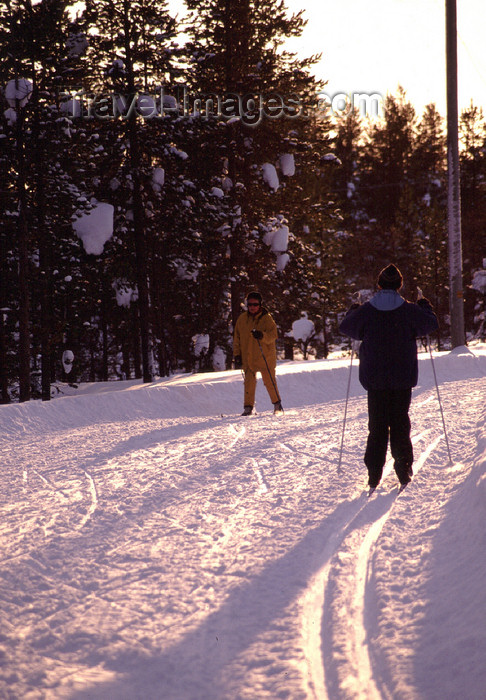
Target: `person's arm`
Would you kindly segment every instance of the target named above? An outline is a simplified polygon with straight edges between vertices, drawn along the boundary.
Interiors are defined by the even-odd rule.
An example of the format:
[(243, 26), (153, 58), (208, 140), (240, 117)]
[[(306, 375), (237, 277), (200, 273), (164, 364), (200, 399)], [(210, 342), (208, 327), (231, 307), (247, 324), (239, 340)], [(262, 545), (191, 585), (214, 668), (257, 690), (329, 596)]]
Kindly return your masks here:
[(416, 305), (419, 310), (416, 320), (417, 330), (417, 336), (425, 336), (437, 330), (439, 326), (437, 317), (429, 300), (423, 296), (422, 290), (418, 287), (418, 297)]
[(240, 333), (238, 319), (235, 326), (233, 341), (233, 355), (234, 359), (239, 358), (241, 363), (241, 350)]
[(339, 326), (339, 331), (343, 334), (348, 336), (356, 340), (362, 340), (363, 306), (354, 302), (351, 306)]
[(266, 314), (266, 315), (262, 317), (261, 322), (258, 324), (260, 328), (252, 330), (252, 334), (256, 339), (261, 340), (265, 343), (269, 344), (276, 341), (278, 336), (278, 332), (276, 324), (270, 314)]

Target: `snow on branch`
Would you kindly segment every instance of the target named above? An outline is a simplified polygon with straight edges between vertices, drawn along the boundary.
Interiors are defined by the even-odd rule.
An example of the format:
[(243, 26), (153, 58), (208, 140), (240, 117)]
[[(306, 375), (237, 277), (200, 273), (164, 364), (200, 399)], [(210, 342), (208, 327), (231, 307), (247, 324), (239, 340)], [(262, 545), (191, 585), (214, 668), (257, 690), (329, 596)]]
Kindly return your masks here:
[(269, 163), (263, 163), (262, 168), (263, 178), (266, 184), (275, 192), (279, 187), (279, 180), (277, 172), (275, 166)]
[(103, 254), (104, 244), (113, 236), (113, 223), (114, 207), (110, 204), (97, 202), (92, 210), (84, 214), (73, 222), (73, 228), (76, 234), (82, 241), (86, 254), (97, 255)]

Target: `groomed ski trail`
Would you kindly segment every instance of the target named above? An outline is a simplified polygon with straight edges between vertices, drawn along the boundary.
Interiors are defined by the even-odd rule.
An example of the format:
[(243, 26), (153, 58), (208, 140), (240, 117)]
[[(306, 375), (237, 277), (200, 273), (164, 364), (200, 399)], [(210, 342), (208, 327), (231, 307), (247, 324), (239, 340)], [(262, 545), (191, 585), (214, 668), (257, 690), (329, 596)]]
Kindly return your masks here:
[[(377, 635), (376, 620), (379, 604), (374, 587), (374, 555), (379, 538), (389, 519), (398, 512), (410, 493), (418, 495), (417, 477), (438, 450), (438, 460), (445, 472), (461, 470), (463, 464), (448, 465), (444, 434), (437, 425), (413, 436), (414, 452), (418, 443), (425, 443), (419, 455), (415, 455), (414, 480), (407, 489), (401, 491), (393, 469), (393, 459), (388, 459), (381, 484), (369, 498), (365, 488), (353, 503), (354, 512), (347, 520), (345, 516), (315, 558), (325, 563), (313, 578), (302, 599), (303, 622), (302, 627), (307, 652), (308, 674), (307, 678), (308, 698), (336, 700), (395, 700), (399, 697), (408, 700), (416, 697), (413, 682), (393, 678), (393, 667), (376, 658), (384, 656), (372, 642)], [(474, 426), (474, 414), (478, 412), (478, 394), (473, 406), (468, 412), (470, 420), (465, 422), (463, 435), (455, 435), (456, 450), (463, 452), (460, 438), (466, 438), (467, 430)], [(414, 410), (424, 412), (435, 398), (431, 393), (427, 398), (417, 401)], [(430, 423), (430, 414), (427, 410), (427, 416), (421, 415), (424, 424)], [(322, 615), (315, 615), (319, 608)], [(420, 417), (414, 420), (420, 425)]]
[[(339, 663), (346, 663), (348, 678), (344, 688), (348, 694), (351, 677), (355, 675), (360, 697), (376, 700), (381, 697), (375, 686), (366, 644), (365, 605), (366, 587), (373, 546), (377, 540), (399, 494), (396, 478), (389, 478), (393, 471), (392, 460), (388, 460), (384, 470), (382, 484), (368, 500), (368, 492), (364, 490), (349, 507), (353, 512), (352, 516), (346, 515), (316, 557), (327, 562), (313, 578), (302, 600), (303, 612), (303, 633), (307, 650), (309, 696), (316, 700), (328, 696), (325, 668), (326, 663), (322, 651), (323, 640), (333, 635), (331, 622), (328, 629), (323, 629), (323, 621), (332, 605), (325, 593), (330, 578), (336, 566), (335, 557), (339, 568), (344, 552), (348, 558), (347, 565), (355, 570), (347, 576), (347, 599), (339, 603), (349, 616), (350, 637), (345, 644), (346, 651)], [(414, 465), (416, 475), (428, 456), (442, 439), (440, 435), (420, 456)], [(335, 673), (334, 664), (328, 664), (330, 679)], [(347, 553), (347, 541), (349, 537), (352, 542), (351, 551), (354, 555)], [(414, 444), (426, 437), (422, 434), (413, 438)], [(363, 539), (356, 549), (356, 533)], [(321, 616), (316, 615), (316, 610), (321, 610)], [(337, 692), (333, 686), (332, 693)], [(330, 658), (334, 655), (330, 650)], [(329, 680), (329, 684), (336, 684)]]
[[(397, 497), (396, 479), (391, 473), (371, 499), (367, 499), (362, 455), (367, 431), (366, 397), (350, 397), (342, 476), (336, 474), (344, 401), (338, 400), (290, 411), (277, 419), (267, 411), (250, 418), (155, 418), (140, 414), (103, 423), (84, 420), (75, 428), (24, 432), (4, 442), (2, 481), (4, 549), (0, 582), (0, 614), (5, 674), (0, 669), (0, 695), (46, 700), (131, 700), (143, 696), (145, 700), (334, 700), (364, 698), (360, 683), (387, 700), (415, 700), (415, 676), (411, 663), (417, 640), (408, 638), (403, 603), (422, 615), (414, 601), (414, 567), (423, 567), (423, 553), (415, 549), (410, 533), (425, 521), (431, 530), (439, 525), (451, 488), (458, 488), (468, 471), (457, 464), (448, 469), (432, 390), (419, 389), (411, 408), (417, 454), (414, 483)], [(478, 408), (484, 403), (485, 379), (454, 383), (444, 397), (446, 417), (461, 414), (451, 438), (452, 453), (466, 461), (471, 457), (464, 449), (476, 425)], [(405, 653), (398, 661), (392, 655), (397, 646)], [(459, 409), (459, 397), (467, 403), (467, 410)]]

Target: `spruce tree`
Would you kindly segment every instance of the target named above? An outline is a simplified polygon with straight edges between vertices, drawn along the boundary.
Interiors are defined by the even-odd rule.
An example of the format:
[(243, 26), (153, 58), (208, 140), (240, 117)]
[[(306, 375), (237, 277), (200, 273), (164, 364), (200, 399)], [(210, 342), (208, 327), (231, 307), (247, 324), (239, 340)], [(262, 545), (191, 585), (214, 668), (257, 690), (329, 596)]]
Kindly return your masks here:
[(474, 326), (476, 292), (469, 292), (472, 281), (472, 272), (482, 268), (486, 247), (486, 198), (484, 190), (484, 184), (486, 180), (486, 120), (482, 109), (472, 104), (461, 112), (459, 125), (461, 146), (460, 160), (461, 178), (461, 200), (464, 279), (466, 292), (465, 297), (465, 308), (466, 326), (470, 328)]
[[(0, 17), (0, 31), (3, 45), (7, 48), (0, 63), (1, 81), (4, 87), (4, 96), (9, 106), (4, 125), (9, 145), (13, 144), (11, 162), (7, 178), (16, 183), (11, 191), (9, 209), (17, 209), (19, 278), (18, 285), (20, 379), (19, 384), (20, 401), (30, 398), (31, 345), (33, 337), (35, 350), (31, 360), (37, 365), (37, 353), (41, 359), (41, 394), (43, 399), (50, 399), (50, 385), (53, 374), (52, 362), (54, 317), (52, 262), (53, 250), (59, 241), (59, 229), (62, 221), (70, 217), (72, 209), (69, 193), (65, 194), (60, 186), (56, 160), (66, 147), (66, 125), (55, 108), (59, 86), (69, 68), (67, 41), (70, 21), (68, 14), (69, 2), (43, 2), (37, 3), (19, 2), (6, 5)], [(28, 93), (23, 98), (21, 94), (28, 87)]]
[[(129, 198), (135, 254), (135, 273), (138, 295), (143, 380), (147, 382), (152, 379), (155, 371), (152, 358), (153, 326), (149, 282), (149, 246), (146, 216), (146, 192), (145, 181), (149, 176), (151, 165), (143, 146), (143, 119), (150, 110), (160, 113), (161, 106), (154, 95), (163, 83), (166, 75), (170, 71), (172, 58), (170, 42), (175, 26), (164, 2), (116, 0), (103, 0), (95, 3), (87, 3), (85, 20), (96, 26), (91, 48), (96, 69), (91, 77), (91, 84), (97, 86), (103, 95), (100, 110), (114, 108), (124, 120), (116, 123), (116, 128), (124, 130), (124, 141), (127, 151), (125, 161), (122, 165), (124, 183), (131, 191)], [(148, 98), (143, 97), (143, 93), (150, 93)]]
[[(274, 1), (233, 3), (222, 0), (190, 0), (187, 4), (190, 11), (188, 32), (193, 42), (189, 45), (192, 64), (187, 87), (196, 97), (213, 95), (213, 104), (201, 99), (202, 106), (219, 107), (219, 118), (222, 123), (219, 142), (220, 178), (229, 185), (219, 206), (227, 211), (227, 254), (226, 275), (231, 302), (230, 320), (234, 323), (241, 310), (241, 302), (247, 290), (255, 286), (259, 287), (275, 312), (279, 323), (285, 331), (297, 316), (289, 308), (301, 295), (294, 286), (298, 278), (301, 287), (306, 287), (305, 278), (291, 275), (291, 267), (278, 267), (282, 256), (275, 256), (264, 242), (277, 217), (301, 234), (305, 220), (314, 219), (317, 210), (311, 211), (323, 194), (308, 172), (308, 167), (319, 170), (319, 157), (322, 153), (310, 114), (317, 100), (319, 84), (309, 73), (313, 58), (303, 61), (280, 49), (285, 38), (300, 34), (305, 23), (302, 12), (290, 17), (283, 3)], [(293, 157), (296, 173), (289, 176), (281, 157)], [(293, 293), (281, 296), (290, 286)], [(320, 132), (325, 140), (325, 127)]]

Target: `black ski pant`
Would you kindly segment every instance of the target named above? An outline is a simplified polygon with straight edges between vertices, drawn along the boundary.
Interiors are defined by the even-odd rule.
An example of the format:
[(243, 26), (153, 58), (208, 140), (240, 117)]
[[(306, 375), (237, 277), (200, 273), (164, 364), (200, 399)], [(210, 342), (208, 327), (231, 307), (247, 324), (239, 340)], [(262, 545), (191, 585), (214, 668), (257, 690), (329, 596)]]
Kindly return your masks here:
[(392, 457), (394, 458), (394, 467), (400, 483), (408, 483), (412, 475), (413, 449), (410, 437), (410, 420), (408, 414), (411, 402), (412, 388), (401, 390), (368, 390), (368, 402), (369, 432), (364, 460), (368, 470), (370, 486), (376, 486), (380, 482), (386, 458), (389, 437)]

